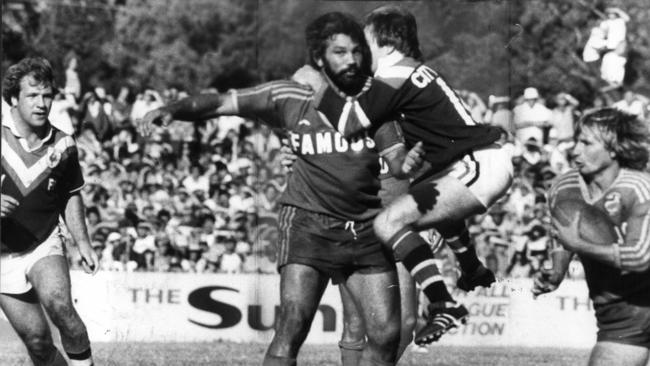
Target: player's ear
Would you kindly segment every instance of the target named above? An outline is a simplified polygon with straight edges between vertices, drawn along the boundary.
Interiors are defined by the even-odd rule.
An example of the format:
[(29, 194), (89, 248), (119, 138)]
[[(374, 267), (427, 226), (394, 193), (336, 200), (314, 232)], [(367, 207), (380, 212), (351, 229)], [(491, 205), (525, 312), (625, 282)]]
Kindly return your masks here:
[(18, 103), (18, 98), (13, 96), (10, 98), (11, 104), (12, 106), (16, 106)]
[(322, 69), (324, 65), (324, 63), (322, 59), (323, 58), (316, 58), (315, 61), (317, 66)]

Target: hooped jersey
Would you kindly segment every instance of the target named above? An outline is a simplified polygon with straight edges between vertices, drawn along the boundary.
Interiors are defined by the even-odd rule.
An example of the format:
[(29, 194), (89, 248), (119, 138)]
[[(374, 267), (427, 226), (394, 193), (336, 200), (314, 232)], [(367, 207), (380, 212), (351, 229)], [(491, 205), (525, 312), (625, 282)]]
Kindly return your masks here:
[[(378, 197), (380, 164), (376, 141), (370, 136), (380, 136), (383, 145), (390, 146), (389, 139), (396, 144), (401, 142), (397, 133), (387, 128), (358, 135), (351, 139), (347, 139), (334, 128), (330, 121), (339, 121), (340, 111), (329, 109), (318, 111), (316, 107), (322, 98), (329, 98), (329, 96), (314, 93), (311, 89), (290, 81), (274, 81), (252, 88), (232, 91), (238, 114), (247, 117), (259, 118), (274, 128), (284, 129), (287, 133), (291, 149), (298, 157), (295, 163), (286, 188), (279, 201), (283, 204), (296, 206), (310, 211), (324, 214), (345, 220), (364, 221), (375, 217), (382, 206)], [(366, 91), (372, 80), (368, 79)]]
[(20, 136), (10, 115), (4, 115), (3, 119), (2, 134), (2, 194), (10, 196), (17, 200), (19, 204), (15, 211), (1, 220), (1, 239), (3, 252), (22, 252), (30, 249), (41, 243), (48, 237), (58, 224), (60, 216), (64, 211), (71, 194), (81, 189), (84, 183), (75, 142), (72, 137), (53, 127), (40, 145), (30, 148), (25, 139)]
[(408, 148), (422, 140), (425, 153), (425, 160), (430, 164), (429, 173), (438, 172), (474, 149), (489, 145), (499, 139), (501, 132), (497, 127), (476, 124), (464, 106), (460, 98), (439, 74), (426, 65), (407, 57), (392, 66), (378, 69), (372, 86), (369, 91), (339, 107), (343, 112), (355, 115), (347, 119), (347, 124), (340, 124), (336, 127), (346, 136), (353, 136), (363, 130), (387, 121), (396, 120), (400, 123)]
[(590, 198), (586, 184), (577, 170), (573, 170), (561, 176), (551, 188), (548, 194), (550, 208), (559, 200), (568, 199), (579, 199), (607, 214), (614, 224), (619, 235), (619, 243), (611, 243), (618, 246), (620, 257), (620, 269), (612, 267), (586, 256), (580, 256), (593, 304), (604, 304), (623, 300), (650, 305), (650, 270), (647, 265), (650, 261), (650, 175), (639, 171), (622, 169), (613, 183), (600, 196)]

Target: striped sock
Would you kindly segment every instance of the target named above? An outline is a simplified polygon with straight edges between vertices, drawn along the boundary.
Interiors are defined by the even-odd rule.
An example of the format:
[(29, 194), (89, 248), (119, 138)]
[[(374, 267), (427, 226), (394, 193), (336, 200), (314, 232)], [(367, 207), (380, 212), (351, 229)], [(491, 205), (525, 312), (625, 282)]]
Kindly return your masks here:
[(70, 366), (93, 366), (92, 354), (90, 348), (80, 353), (76, 353), (66, 352), (67, 355), (70, 360)]
[(428, 244), (418, 233), (413, 231), (412, 228), (407, 226), (394, 235), (389, 241), (397, 260), (401, 260), (404, 265), (409, 271), (431, 303), (443, 302), (454, 302), (446, 287), (446, 286), (434, 261), (433, 254)]
[(470, 238), (468, 230), (465, 228), (463, 232), (458, 236), (448, 238), (445, 240), (454, 253), (458, 261), (462, 271), (465, 273), (473, 273), (481, 263), (477, 257), (475, 248), (470, 242)]

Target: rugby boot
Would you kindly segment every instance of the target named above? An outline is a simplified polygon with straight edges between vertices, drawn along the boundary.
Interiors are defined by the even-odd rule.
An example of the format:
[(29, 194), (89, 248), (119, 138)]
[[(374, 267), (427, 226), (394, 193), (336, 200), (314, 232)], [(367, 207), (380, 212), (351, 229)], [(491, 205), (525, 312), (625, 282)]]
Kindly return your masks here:
[(430, 312), (427, 323), (422, 329), (417, 332), (414, 341), (416, 345), (425, 345), (439, 340), (442, 335), (451, 329), (466, 323), (469, 316), (468, 310), (461, 304), (457, 304), (453, 306), (437, 307), (429, 306)]
[(496, 280), (494, 273), (483, 265), (479, 265), (473, 273), (468, 274), (463, 272), (457, 282), (457, 287), (462, 290), (469, 292), (480, 286), (488, 288), (493, 284)]

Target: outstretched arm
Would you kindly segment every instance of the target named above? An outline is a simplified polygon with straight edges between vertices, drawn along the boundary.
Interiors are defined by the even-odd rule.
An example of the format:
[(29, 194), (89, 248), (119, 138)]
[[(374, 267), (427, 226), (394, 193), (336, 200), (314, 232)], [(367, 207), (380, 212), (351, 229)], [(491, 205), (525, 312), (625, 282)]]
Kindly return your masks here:
[(148, 136), (152, 132), (153, 125), (166, 126), (175, 120), (190, 121), (192, 122), (199, 121), (219, 115), (237, 114), (237, 107), (231, 94), (200, 94), (195, 96), (189, 97), (149, 112), (137, 123), (138, 132), (144, 136)]

